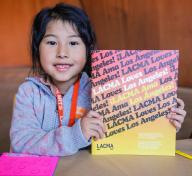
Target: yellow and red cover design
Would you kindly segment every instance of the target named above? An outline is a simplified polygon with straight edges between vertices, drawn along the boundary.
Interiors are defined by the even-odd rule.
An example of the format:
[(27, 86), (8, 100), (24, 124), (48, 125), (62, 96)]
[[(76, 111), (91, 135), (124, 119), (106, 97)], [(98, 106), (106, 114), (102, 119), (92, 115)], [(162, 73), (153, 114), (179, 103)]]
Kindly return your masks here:
[(175, 150), (176, 130), (166, 117), (169, 112), (170, 108), (176, 105), (177, 91), (178, 67), (179, 50), (95, 50), (92, 55), (92, 110), (99, 112), (104, 118), (104, 122), (107, 129), (104, 139), (96, 141), (92, 140), (92, 155), (124, 154), (147, 155), (166, 155), (175, 156)]

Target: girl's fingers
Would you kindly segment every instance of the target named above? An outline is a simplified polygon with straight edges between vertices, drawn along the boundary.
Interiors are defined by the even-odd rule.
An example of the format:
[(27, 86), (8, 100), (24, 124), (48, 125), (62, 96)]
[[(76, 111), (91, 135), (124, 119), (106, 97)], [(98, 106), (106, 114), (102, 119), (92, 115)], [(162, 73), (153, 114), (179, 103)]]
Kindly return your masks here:
[(103, 121), (97, 120), (99, 119), (94, 119), (93, 122), (93, 124), (95, 124), (101, 128), (103, 132), (106, 132), (106, 129), (104, 124)]
[(89, 111), (87, 115), (87, 117), (92, 118), (90, 117), (94, 118), (103, 119), (103, 117), (98, 113), (94, 111)]
[(91, 124), (89, 128), (90, 128), (90, 130), (96, 131), (98, 133), (99, 137), (99, 139), (105, 138), (104, 137), (105, 135), (103, 129), (99, 126), (95, 124)]
[(106, 128), (103, 122), (104, 121), (98, 120), (100, 119), (91, 118), (90, 122), (92, 123), (90, 124), (94, 124), (98, 126), (102, 129), (103, 132), (106, 132)]
[(186, 111), (182, 109), (178, 108), (171, 108), (171, 112), (172, 112), (176, 113), (185, 117), (186, 115)]
[(169, 119), (173, 121), (178, 121), (181, 125), (183, 123), (184, 119), (184, 117), (180, 115), (174, 114), (170, 114), (166, 117)]
[(91, 130), (90, 128), (90, 136), (95, 138), (95, 140), (98, 140), (100, 138), (98, 132), (94, 130)]
[(178, 98), (177, 99), (178, 108), (184, 109), (185, 103), (184, 105), (184, 101)]
[(177, 132), (179, 131), (181, 127), (181, 123), (175, 120), (170, 120), (171, 124), (175, 127)]
[(104, 138), (105, 134), (104, 133), (106, 132), (106, 128), (103, 122), (103, 117), (98, 113), (94, 111), (89, 111), (85, 117), (88, 121), (87, 126), (89, 128), (90, 134), (91, 136), (95, 137), (96, 140), (103, 138)]

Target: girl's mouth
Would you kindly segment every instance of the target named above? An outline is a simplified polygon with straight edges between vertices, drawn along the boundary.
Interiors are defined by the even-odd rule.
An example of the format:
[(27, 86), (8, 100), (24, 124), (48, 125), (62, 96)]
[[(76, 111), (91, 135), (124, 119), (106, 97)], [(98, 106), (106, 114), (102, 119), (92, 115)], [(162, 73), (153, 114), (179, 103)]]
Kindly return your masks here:
[(72, 65), (73, 64), (56, 64), (54, 65), (57, 71), (62, 72), (63, 72), (69, 69)]

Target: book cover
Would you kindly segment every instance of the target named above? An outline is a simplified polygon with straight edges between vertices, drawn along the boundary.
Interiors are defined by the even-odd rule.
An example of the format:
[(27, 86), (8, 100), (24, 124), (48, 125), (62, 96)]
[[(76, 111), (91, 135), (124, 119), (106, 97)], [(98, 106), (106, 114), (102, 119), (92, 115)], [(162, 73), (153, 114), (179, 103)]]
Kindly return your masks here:
[(92, 53), (92, 110), (93, 110), (101, 114), (104, 118), (104, 123), (107, 129), (105, 134), (105, 138), (97, 141), (92, 140), (92, 155), (124, 154), (145, 155), (166, 155), (175, 156), (176, 129), (169, 121), (166, 117), (170, 110), (170, 108), (175, 106), (177, 102), (178, 61), (179, 55), (179, 50), (97, 50)]

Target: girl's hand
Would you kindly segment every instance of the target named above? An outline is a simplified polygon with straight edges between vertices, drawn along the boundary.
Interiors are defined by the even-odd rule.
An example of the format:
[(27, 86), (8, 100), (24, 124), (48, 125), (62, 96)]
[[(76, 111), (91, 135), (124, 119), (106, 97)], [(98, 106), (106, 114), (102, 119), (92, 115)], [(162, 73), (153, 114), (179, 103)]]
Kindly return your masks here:
[(175, 108), (171, 108), (171, 110), (170, 114), (167, 115), (167, 117), (170, 121), (175, 127), (177, 132), (179, 131), (181, 127), (183, 122), (186, 115), (186, 111), (184, 109), (185, 104), (184, 104), (183, 100), (182, 100), (178, 98), (177, 99), (177, 107)]
[(81, 127), (83, 134), (88, 141), (91, 137), (95, 137), (95, 141), (96, 140), (104, 138), (105, 134), (104, 134), (106, 131), (106, 129), (103, 122), (103, 117), (98, 114), (97, 112), (93, 111), (89, 111), (81, 120)]

